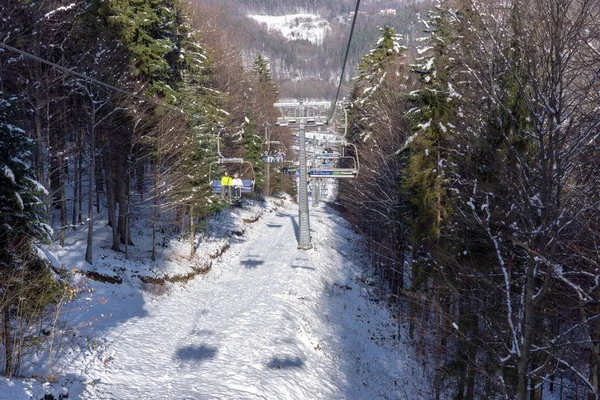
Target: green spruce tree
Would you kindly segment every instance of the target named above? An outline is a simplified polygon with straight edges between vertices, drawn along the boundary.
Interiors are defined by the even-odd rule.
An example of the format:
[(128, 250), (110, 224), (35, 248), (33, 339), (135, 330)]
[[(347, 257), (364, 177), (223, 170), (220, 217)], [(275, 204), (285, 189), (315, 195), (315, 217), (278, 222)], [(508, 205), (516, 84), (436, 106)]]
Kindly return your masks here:
[(165, 97), (168, 102), (172, 103), (176, 101), (176, 94), (173, 88), (177, 74), (175, 67), (182, 51), (178, 46), (178, 39), (182, 39), (178, 32), (178, 4), (176, 0), (119, 0), (102, 3), (100, 12), (109, 28), (114, 31), (115, 36), (124, 46), (134, 66), (134, 74), (143, 78), (149, 82), (148, 91), (153, 94)]
[(407, 47), (400, 45), (402, 39), (401, 35), (396, 34), (395, 29), (388, 25), (380, 29), (381, 36), (372, 47), (369, 53), (362, 58), (359, 64), (359, 73), (357, 77), (350, 96), (352, 107), (349, 112), (350, 140), (361, 142), (369, 139), (371, 135), (370, 127), (374, 121), (378, 119), (376, 109), (377, 93), (387, 76), (389, 67), (399, 58), (403, 57)]
[(264, 172), (265, 164), (262, 159), (262, 139), (257, 133), (254, 122), (254, 118), (252, 112), (246, 112), (245, 119), (242, 130), (242, 142), (244, 154), (244, 160), (251, 162), (256, 175), (256, 179), (255, 183), (257, 188), (260, 188), (264, 183), (265, 179)]
[(425, 46), (417, 50), (422, 55), (413, 66), (413, 71), (420, 77), (421, 88), (408, 95), (408, 99), (414, 106), (409, 113), (413, 134), (407, 144), (410, 155), (405, 175), (405, 185), (416, 211), (412, 232), (415, 244), (422, 239), (439, 241), (442, 225), (451, 212), (447, 181), (450, 172), (448, 169), (452, 162), (448, 144), (453, 132), (457, 112), (456, 101), (458, 95), (453, 86), (453, 67), (450, 54), (453, 44), (452, 17), (449, 11), (438, 9), (429, 13), (426, 32), (430, 35), (425, 41)]
[(453, 262), (452, 258), (456, 253), (452, 248), (452, 240), (444, 240), (444, 236), (453, 237), (452, 224), (453, 200), (450, 189), (453, 162), (452, 140), (458, 112), (457, 100), (461, 96), (455, 91), (453, 57), (456, 33), (453, 26), (456, 20), (452, 11), (438, 6), (428, 14), (425, 24), (428, 36), (424, 42), (424, 47), (417, 49), (418, 56), (412, 70), (420, 79), (420, 88), (408, 94), (407, 99), (413, 106), (408, 115), (412, 128), (412, 135), (407, 141), (408, 159), (404, 174), (402, 193), (412, 204), (414, 211), (410, 224), (413, 258), (411, 267), (412, 277), (411, 293), (418, 293), (410, 296), (411, 320), (415, 319), (417, 314), (425, 315), (425, 310), (433, 310), (431, 321), (426, 319), (424, 325), (433, 324), (433, 346), (434, 398), (439, 399), (442, 393), (443, 367), (445, 360), (442, 354), (448, 335), (448, 322), (446, 317), (448, 305), (447, 298), (453, 294), (454, 275), (445, 271), (444, 264)]
[[(29, 163), (30, 159), (30, 149), (33, 143), (23, 130), (11, 124), (11, 102), (0, 97), (0, 166), (1, 170), (0, 177), (0, 235), (5, 239), (4, 243), (10, 242), (24, 236), (33, 239), (48, 241), (52, 232), (50, 227), (43, 222), (46, 207), (38, 197), (41, 193), (47, 194), (47, 190), (36, 180)], [(0, 250), (0, 260), (10, 263), (11, 257), (7, 257), (1, 253), (8, 250), (3, 246)]]
[(59, 296), (61, 287), (46, 263), (39, 255), (41, 251), (36, 246), (36, 242), (49, 242), (52, 229), (43, 222), (46, 207), (39, 198), (40, 193), (47, 193), (46, 189), (35, 179), (35, 175), (30, 165), (32, 142), (23, 130), (12, 124), (11, 112), (13, 99), (4, 99), (0, 91), (0, 244), (0, 322), (3, 344), (0, 348), (3, 353), (0, 358), (4, 360), (4, 370), (7, 377), (12, 377), (20, 368), (22, 346), (17, 344), (26, 339), (11, 331), (18, 321), (18, 325), (25, 326), (43, 312), (45, 308)]
[(273, 79), (270, 67), (267, 59), (262, 55), (258, 54), (255, 59), (253, 63), (253, 70), (258, 77), (259, 82), (261, 89), (265, 91), (274, 100), (276, 100), (278, 96), (278, 89)]

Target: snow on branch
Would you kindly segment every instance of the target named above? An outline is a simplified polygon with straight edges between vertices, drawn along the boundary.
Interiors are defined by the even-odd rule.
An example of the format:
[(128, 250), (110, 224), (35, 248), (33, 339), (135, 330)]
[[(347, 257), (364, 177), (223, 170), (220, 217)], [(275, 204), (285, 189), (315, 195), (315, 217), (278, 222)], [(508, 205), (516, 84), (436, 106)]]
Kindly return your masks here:
[(4, 175), (14, 184), (16, 184), (15, 180), (15, 176), (13, 172), (8, 166), (4, 165), (3, 164), (2, 168)]
[(46, 19), (48, 19), (56, 13), (58, 12), (67, 11), (75, 7), (76, 5), (76, 3), (72, 3), (67, 6), (63, 6), (59, 7), (56, 9), (45, 14), (43, 18)]

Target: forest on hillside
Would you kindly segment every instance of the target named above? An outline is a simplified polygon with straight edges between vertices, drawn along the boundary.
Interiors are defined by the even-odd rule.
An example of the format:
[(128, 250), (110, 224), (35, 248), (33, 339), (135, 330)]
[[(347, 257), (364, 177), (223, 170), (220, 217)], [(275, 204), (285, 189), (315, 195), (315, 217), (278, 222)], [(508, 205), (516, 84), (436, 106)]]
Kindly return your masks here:
[(458, 1), (442, 2), (424, 17), (425, 34), (414, 59), (408, 58), (396, 31), (386, 28), (361, 62), (350, 97), (351, 140), (357, 145), (361, 166), (358, 179), (341, 181), (337, 207), (368, 240), (368, 249), (378, 278), (387, 284), (389, 303), (397, 305), (398, 313), (408, 322), (416, 351), (423, 355), (434, 377), (435, 398), (472, 399), (598, 399), (600, 392), (600, 136), (600, 3), (594, 0)]
[[(207, 0), (214, 4), (219, 3), (230, 9), (240, 9), (245, 13), (256, 13), (270, 15), (278, 15), (293, 14), (305, 12), (310, 12), (317, 13), (326, 18), (333, 19), (342, 15), (347, 15), (356, 8), (356, 0), (245, 0)], [(420, 2), (419, 0), (362, 0), (360, 10), (370, 12), (378, 12), (382, 9), (393, 8), (400, 8)]]
[[(351, 12), (355, 10), (356, 1), (307, 2), (281, 1), (275, 2), (229, 0), (213, 2), (219, 11), (217, 20), (224, 29), (238, 39), (237, 43), (246, 64), (250, 64), (258, 52), (265, 55), (271, 64), (273, 75), (277, 82), (282, 96), (288, 98), (334, 99), (339, 81), (352, 22)], [(429, 1), (389, 1), (387, 2), (361, 2), (347, 62), (342, 92), (345, 96), (349, 91), (351, 78), (356, 74), (356, 69), (361, 58), (379, 36), (379, 28), (388, 25), (394, 27), (398, 33), (402, 34), (406, 45), (413, 48), (415, 44), (415, 38), (420, 36), (419, 15), (426, 13), (433, 3)], [(328, 21), (330, 29), (320, 46), (304, 40), (288, 40), (276, 31), (270, 31), (247, 16), (253, 14), (276, 15), (296, 14), (300, 12), (316, 14)], [(390, 8), (395, 10), (395, 15), (381, 15), (381, 9)]]

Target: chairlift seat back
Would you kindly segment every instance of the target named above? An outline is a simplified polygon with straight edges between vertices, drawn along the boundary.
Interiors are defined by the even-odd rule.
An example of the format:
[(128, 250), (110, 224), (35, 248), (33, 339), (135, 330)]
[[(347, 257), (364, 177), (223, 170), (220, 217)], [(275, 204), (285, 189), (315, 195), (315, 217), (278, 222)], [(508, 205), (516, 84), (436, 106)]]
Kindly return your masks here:
[(358, 170), (354, 169), (330, 168), (328, 169), (322, 169), (314, 170), (316, 169), (309, 170), (309, 177), (314, 178), (355, 178), (358, 174)]

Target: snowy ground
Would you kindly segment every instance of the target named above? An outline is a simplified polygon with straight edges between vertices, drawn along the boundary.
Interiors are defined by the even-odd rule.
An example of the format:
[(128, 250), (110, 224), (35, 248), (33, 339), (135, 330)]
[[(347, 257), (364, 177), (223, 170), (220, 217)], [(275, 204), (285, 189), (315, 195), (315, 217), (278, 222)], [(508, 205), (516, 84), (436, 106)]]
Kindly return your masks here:
[[(409, 399), (429, 398), (419, 367), (405, 342), (404, 329), (374, 297), (365, 275), (366, 261), (360, 247), (360, 238), (349, 229), (345, 221), (328, 207), (311, 208), (312, 250), (297, 250), (298, 207), (288, 200), (262, 205), (250, 204), (247, 208), (224, 211), (209, 227), (210, 235), (200, 239), (197, 257), (189, 260), (187, 245), (172, 241), (164, 248), (159, 263), (148, 262), (147, 232), (139, 231), (130, 261), (107, 249), (110, 237), (107, 230), (98, 229), (105, 237), (98, 241), (95, 264), (100, 273), (122, 277), (122, 284), (103, 283), (80, 278), (79, 284), (87, 290), (65, 310), (66, 325), (59, 358), (54, 361), (53, 374), (58, 378), (54, 384), (40, 385), (39, 380), (0, 380), (0, 399), (39, 399), (46, 393), (68, 393), (70, 399)], [(174, 276), (212, 262), (211, 270), (185, 283), (170, 283), (164, 286), (143, 284), (138, 276)], [(83, 231), (70, 237), (69, 249), (57, 250), (60, 263), (80, 266), (85, 243)]]

